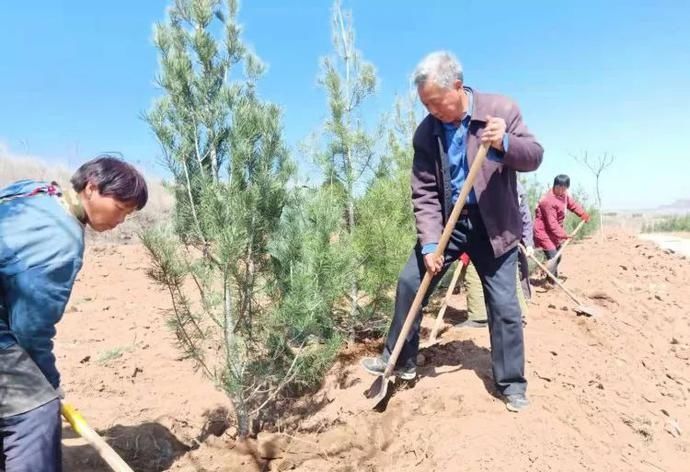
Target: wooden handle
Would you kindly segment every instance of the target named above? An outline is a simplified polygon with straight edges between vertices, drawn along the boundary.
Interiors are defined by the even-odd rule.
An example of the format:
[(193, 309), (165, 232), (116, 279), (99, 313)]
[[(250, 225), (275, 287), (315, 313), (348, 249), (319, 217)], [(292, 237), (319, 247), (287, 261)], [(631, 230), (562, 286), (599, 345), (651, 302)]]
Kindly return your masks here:
[(71, 427), (97, 451), (100, 456), (111, 468), (114, 472), (134, 472), (124, 461), (86, 422), (79, 412), (70, 404), (62, 402), (61, 407), (62, 416), (70, 423)]
[(458, 260), (458, 265), (455, 270), (445, 296), (441, 307), (438, 313), (429, 337), (429, 344), (435, 341), (448, 304), (449, 300), (452, 295), (453, 291), (459, 280), (463, 280), (467, 269), (467, 266), (462, 263), (462, 261)]
[[(482, 144), (479, 149), (471, 166), (464, 182), (457, 200), (445, 226), (434, 255), (438, 258), (443, 256), (448, 242), (463, 208), (469, 194), (472, 189), (477, 175), (488, 153), (488, 144)], [(392, 374), (395, 365), (408, 333), (412, 325), (433, 277), (429, 271), (425, 271), (425, 274), (407, 315), (403, 326), (390, 357), (384, 374), (384, 378), (388, 377)]]
[[(565, 292), (573, 301), (579, 305), (582, 305), (575, 295), (566, 288), (558, 278), (553, 275), (538, 259), (534, 254), (528, 256)], [(520, 249), (526, 256), (528, 255), (524, 246), (520, 243), (518, 243)]]
[(549, 261), (556, 261), (560, 256), (565, 248), (574, 238), (577, 233), (578, 233), (585, 223), (585, 221), (581, 220), (577, 227), (575, 229), (572, 233), (570, 238), (563, 243), (560, 248), (557, 252), (555, 256), (549, 259)]

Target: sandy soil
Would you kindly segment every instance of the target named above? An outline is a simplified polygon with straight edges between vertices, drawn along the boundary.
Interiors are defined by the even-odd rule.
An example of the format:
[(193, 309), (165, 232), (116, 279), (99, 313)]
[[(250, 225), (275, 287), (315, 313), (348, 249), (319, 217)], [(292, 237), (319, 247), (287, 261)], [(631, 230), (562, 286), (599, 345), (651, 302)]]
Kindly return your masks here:
[[(321, 388), (285, 414), (281, 432), (262, 433), (254, 443), (235, 443), (225, 421), (230, 403), (182, 358), (164, 321), (169, 297), (145, 277), (145, 253), (139, 245), (106, 246), (88, 250), (86, 263), (59, 331), (56, 348), (68, 398), (136, 470), (233, 471), (283, 470), (322, 471), (690, 471), (690, 323), (688, 318), (690, 263), (678, 254), (668, 254), (650, 242), (622, 233), (569, 246), (561, 266), (568, 288), (603, 311), (596, 319), (575, 315), (571, 301), (559, 290), (537, 287), (526, 325), (528, 393), (533, 405), (521, 414), (508, 413), (492, 387), (487, 331), (452, 329), (449, 324), (463, 318), (464, 300), (456, 294), (446, 315), (447, 324), (438, 344), (422, 351), (426, 361), (415, 384), (398, 384), (384, 412), (374, 412), (363, 394), (373, 380), (356, 365), (365, 352), (378, 350), (378, 342), (344, 354)], [(109, 471), (91, 448), (65, 427), (64, 454), (67, 471)], [(423, 324), (428, 328), (435, 313), (433, 307)]]

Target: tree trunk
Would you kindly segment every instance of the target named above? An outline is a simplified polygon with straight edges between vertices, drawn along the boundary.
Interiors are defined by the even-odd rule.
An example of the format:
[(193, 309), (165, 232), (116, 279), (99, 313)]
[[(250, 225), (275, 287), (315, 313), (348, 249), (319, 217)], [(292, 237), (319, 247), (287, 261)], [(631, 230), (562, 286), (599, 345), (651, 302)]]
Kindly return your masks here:
[(249, 436), (250, 432), (250, 425), (251, 419), (247, 410), (246, 406), (241, 398), (233, 398), (232, 401), (235, 413), (237, 424), (238, 435), (240, 439), (245, 439)]
[(184, 161), (183, 164), (186, 182), (186, 187), (191, 209), (196, 228), (200, 239), (205, 245), (206, 241), (202, 231), (198, 216), (196, 210), (196, 206), (193, 197), (191, 180), (189, 174), (188, 165), (186, 161)]
[[(248, 248), (247, 253), (247, 277), (245, 280), (245, 285), (242, 289), (244, 293), (243, 297), (244, 301), (243, 314), (249, 314), (253, 313), (252, 300), (254, 289), (254, 285), (256, 273), (253, 248), (255, 228), (255, 220), (256, 216), (252, 215)], [(250, 337), (252, 332), (252, 321), (251, 315), (245, 320), (248, 326)]]
[[(354, 211), (354, 171), (353, 167), (351, 146), (349, 140), (352, 127), (351, 110), (349, 104), (345, 112), (345, 120), (347, 137), (345, 158), (345, 170), (347, 182), (347, 197), (348, 229), (351, 240), (354, 235), (355, 218)], [(351, 62), (350, 38), (348, 37), (339, 3), (338, 5), (338, 16), (343, 48), (343, 59), (345, 71), (344, 96), (347, 103), (352, 105)], [(357, 314), (357, 297), (358, 293), (357, 280), (357, 275), (354, 267), (352, 267), (352, 276), (350, 294), (350, 310), (349, 343), (354, 345), (355, 339), (355, 321)]]
[(599, 179), (599, 173), (595, 177), (597, 204), (599, 213), (600, 227), (599, 232), (601, 240), (605, 238), (604, 230), (603, 217), (602, 201), (601, 199)]
[[(357, 277), (357, 273), (354, 267), (353, 268), (350, 296), (351, 300), (350, 315), (350, 321), (351, 323), (349, 337), (349, 342), (352, 346), (355, 342), (355, 322), (357, 315), (357, 311), (358, 305), (357, 300), (358, 294)], [(354, 236), (354, 199), (352, 195), (352, 187), (350, 184), (348, 199), (348, 214), (349, 230), (351, 238)]]
[(214, 182), (217, 183), (219, 178), (218, 166), (217, 157), (217, 151), (214, 143), (211, 148), (210, 153), (211, 162), (212, 170), (212, 177)]

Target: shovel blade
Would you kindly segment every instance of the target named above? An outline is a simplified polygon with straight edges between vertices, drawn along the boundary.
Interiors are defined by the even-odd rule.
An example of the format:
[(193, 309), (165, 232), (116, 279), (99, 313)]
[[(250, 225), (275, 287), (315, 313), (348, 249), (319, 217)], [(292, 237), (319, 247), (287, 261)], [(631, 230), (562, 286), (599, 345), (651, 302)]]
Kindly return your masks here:
[(431, 338), (431, 336), (428, 340), (420, 345), (420, 349), (425, 349), (430, 347), (438, 343), (439, 341), (438, 337), (435, 337)]
[(601, 311), (597, 308), (592, 306), (584, 305), (579, 305), (573, 309), (576, 313), (591, 317), (595, 317), (599, 315)]
[(387, 396), (388, 390), (389, 379), (383, 375), (379, 375), (370, 387), (365, 393), (366, 398), (373, 400), (372, 405), (372, 409), (376, 409), (380, 407), (385, 401)]

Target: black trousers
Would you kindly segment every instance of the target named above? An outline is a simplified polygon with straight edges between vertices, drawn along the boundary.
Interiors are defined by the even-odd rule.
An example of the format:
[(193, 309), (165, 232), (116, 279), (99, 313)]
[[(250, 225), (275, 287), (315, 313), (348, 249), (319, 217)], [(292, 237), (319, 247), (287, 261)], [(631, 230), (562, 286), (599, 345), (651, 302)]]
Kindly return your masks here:
[[(456, 260), (462, 252), (467, 252), (474, 264), (481, 279), (488, 310), (488, 322), (490, 334), (492, 367), (494, 380), (499, 391), (505, 395), (525, 392), (527, 383), (524, 376), (524, 343), (521, 313), (517, 297), (515, 278), (518, 253), (516, 248), (497, 258), (494, 255), (485, 226), (476, 207), (470, 207), (466, 214), (462, 215), (457, 223), (445, 252), (443, 270), (434, 277), (422, 302), (424, 307), (448, 267)], [(383, 354), (384, 360), (388, 360), (396, 342), (426, 270), (419, 243), (413, 251), (399, 277), (397, 288), (394, 313)], [(415, 363), (419, 347), (419, 334), (422, 315), (420, 310), (407, 337), (397, 363), (397, 367), (409, 366)]]

